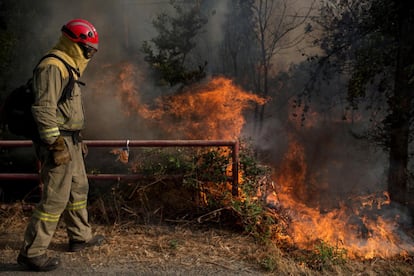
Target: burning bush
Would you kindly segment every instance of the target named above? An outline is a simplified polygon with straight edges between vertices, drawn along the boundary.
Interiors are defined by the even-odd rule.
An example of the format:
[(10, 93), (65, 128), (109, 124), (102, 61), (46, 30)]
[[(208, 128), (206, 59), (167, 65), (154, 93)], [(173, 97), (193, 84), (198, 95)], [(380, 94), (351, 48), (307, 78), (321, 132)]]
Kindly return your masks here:
[(98, 221), (108, 223), (121, 223), (134, 221), (140, 223), (151, 223), (164, 221), (175, 222), (182, 222), (213, 223), (242, 230), (258, 238), (271, 238), (271, 228), (275, 225), (274, 219), (266, 211), (266, 203), (265, 199), (271, 185), (269, 168), (259, 165), (253, 156), (253, 151), (247, 143), (243, 143), (240, 151), (239, 194), (236, 198), (232, 193), (232, 187), (230, 179), (232, 162), (229, 150), (225, 148), (171, 148), (138, 150), (131, 152), (130, 164), (128, 170), (132, 173), (144, 176), (138, 181), (131, 181), (114, 185), (94, 185), (95, 189), (92, 193), (94, 199), (91, 208), (91, 215)]

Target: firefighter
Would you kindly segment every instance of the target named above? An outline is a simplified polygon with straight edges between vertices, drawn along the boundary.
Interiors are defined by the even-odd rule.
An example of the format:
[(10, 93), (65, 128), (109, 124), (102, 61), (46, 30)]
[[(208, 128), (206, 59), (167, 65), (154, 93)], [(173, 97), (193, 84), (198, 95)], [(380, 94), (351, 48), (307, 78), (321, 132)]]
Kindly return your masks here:
[(35, 101), (32, 107), (32, 112), (38, 127), (40, 141), (34, 141), (36, 154), (41, 163), (40, 177), (43, 184), (42, 197), (39, 203), (34, 210), (25, 232), (23, 245), (16, 261), (28, 270), (39, 271), (48, 271), (56, 269), (61, 264), (58, 257), (49, 257), (46, 252), (61, 216), (65, 223), (69, 242), (69, 251), (74, 252), (82, 250), (86, 247), (101, 245), (104, 241), (104, 237), (100, 235), (93, 236), (88, 219), (87, 207), (88, 183), (84, 162), (85, 147), (82, 143), (80, 133), (84, 126), (84, 117), (80, 87), (82, 83), (78, 80), (86, 68), (88, 63), (98, 50), (98, 34), (94, 26), (88, 21), (81, 19), (74, 19), (65, 24), (61, 29), (62, 33), (58, 42), (49, 52), (63, 58), (73, 69), (75, 83), (71, 92), (64, 100), (59, 100), (64, 88), (69, 83), (69, 73), (63, 62), (53, 57), (49, 57), (43, 60), (34, 71), (33, 83), (35, 94)]

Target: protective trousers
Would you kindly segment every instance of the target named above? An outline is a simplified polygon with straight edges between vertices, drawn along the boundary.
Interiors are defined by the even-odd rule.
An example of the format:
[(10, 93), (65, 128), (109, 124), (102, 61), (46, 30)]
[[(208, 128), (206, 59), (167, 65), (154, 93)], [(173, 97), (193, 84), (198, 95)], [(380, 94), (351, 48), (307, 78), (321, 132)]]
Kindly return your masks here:
[(66, 227), (68, 236), (70, 240), (81, 241), (87, 241), (91, 239), (91, 227), (88, 221), (87, 204), (87, 196), (89, 187), (83, 159), (81, 143), (74, 142), (71, 136), (63, 136), (66, 143), (72, 159), (69, 163), (58, 166), (54, 166), (52, 154), (44, 144), (35, 144), (36, 152), (41, 164), (40, 178), (44, 186), (41, 200), (35, 209), (25, 232), (23, 246), (21, 250), (21, 254), (27, 257), (35, 257), (44, 254), (50, 243), (62, 214)]

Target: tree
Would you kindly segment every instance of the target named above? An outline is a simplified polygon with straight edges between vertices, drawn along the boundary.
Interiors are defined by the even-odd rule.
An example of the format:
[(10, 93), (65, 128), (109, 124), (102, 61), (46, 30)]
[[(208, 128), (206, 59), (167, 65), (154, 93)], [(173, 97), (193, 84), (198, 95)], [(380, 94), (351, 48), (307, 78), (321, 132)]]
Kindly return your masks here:
[(254, 16), (252, 8), (254, 4), (254, 0), (233, 0), (229, 2), (227, 18), (226, 22), (223, 26), (224, 34), (222, 45), (220, 45), (221, 52), (220, 53), (222, 64), (221, 73), (233, 78), (238, 83), (249, 89), (253, 89), (258, 86), (254, 84), (256, 72), (255, 70), (258, 58), (257, 43), (252, 43), (255, 39), (255, 25)]
[(154, 70), (159, 77), (162, 83), (167, 83), (171, 86), (178, 84), (187, 84), (201, 79), (205, 77), (205, 70), (206, 63), (199, 65), (197, 69), (191, 68), (194, 64), (188, 64), (189, 55), (196, 45), (194, 39), (207, 22), (207, 18), (201, 13), (199, 4), (197, 3), (189, 7), (185, 4), (180, 5), (172, 1), (171, 3), (174, 8), (176, 13), (174, 17), (164, 12), (159, 14), (153, 22), (153, 24), (158, 33), (158, 35), (150, 41), (144, 41), (142, 49), (146, 56), (146, 60)]
[(332, 70), (332, 65), (336, 65), (337, 72), (349, 76), (347, 96), (350, 108), (357, 109), (363, 106), (371, 112), (371, 128), (365, 132), (363, 136), (380, 145), (389, 153), (388, 190), (393, 201), (399, 203), (406, 204), (408, 187), (408, 176), (409, 146), (412, 141), (411, 127), (413, 122), (414, 54), (414, 3), (410, 1), (386, 0), (328, 0), (321, 8), (321, 19), (320, 23), (323, 28), (323, 36), (319, 42), (324, 52), (324, 56), (320, 60), (322, 66)]
[(414, 27), (414, 5), (412, 1), (394, 1), (395, 11), (394, 13), (397, 17), (395, 38), (397, 45), (396, 54), (395, 77), (393, 92), (389, 98), (391, 111), (385, 122), (387, 130), (389, 131), (389, 158), (390, 164), (388, 177), (389, 189), (392, 198), (397, 201), (405, 204), (407, 200), (406, 196), (408, 191), (408, 150), (410, 139), (410, 130), (413, 120), (414, 76), (414, 35), (412, 31)]
[[(275, 56), (284, 50), (289, 49), (297, 45), (304, 40), (306, 33), (311, 30), (308, 25), (304, 25), (309, 18), (310, 13), (313, 9), (314, 0), (306, 10), (304, 14), (300, 14), (289, 6), (289, 0), (257, 0), (252, 7), (256, 24), (256, 40), (258, 44), (259, 52), (259, 61), (257, 79), (258, 88), (256, 88), (260, 93), (262, 97), (269, 97), (269, 79)], [(265, 110), (265, 105), (256, 106), (255, 118), (258, 125), (258, 131), (260, 134), (263, 123)], [(295, 32), (300, 26), (304, 26), (304, 31), (297, 34)]]

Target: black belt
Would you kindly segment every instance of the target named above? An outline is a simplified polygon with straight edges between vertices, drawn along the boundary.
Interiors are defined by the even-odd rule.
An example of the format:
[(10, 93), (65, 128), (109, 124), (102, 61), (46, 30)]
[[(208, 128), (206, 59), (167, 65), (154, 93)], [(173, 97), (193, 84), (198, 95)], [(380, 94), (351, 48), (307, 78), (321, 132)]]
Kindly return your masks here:
[(81, 137), (80, 132), (79, 130), (75, 131), (61, 130), (59, 130), (61, 136), (67, 136), (72, 137), (72, 140), (74, 144), (79, 144), (77, 143), (82, 142), (82, 138)]

